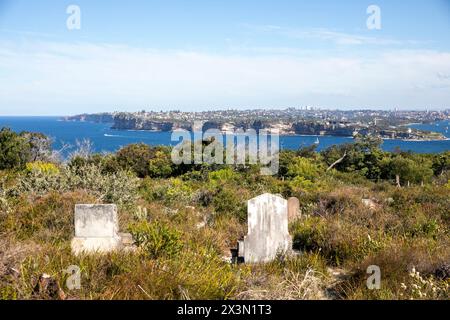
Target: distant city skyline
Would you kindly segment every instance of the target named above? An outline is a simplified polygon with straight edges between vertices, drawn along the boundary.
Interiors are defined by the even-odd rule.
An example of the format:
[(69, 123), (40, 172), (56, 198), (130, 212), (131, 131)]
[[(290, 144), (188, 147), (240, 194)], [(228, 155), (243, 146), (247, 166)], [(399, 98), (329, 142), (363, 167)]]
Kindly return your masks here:
[(393, 109), (380, 108), (327, 108), (311, 106), (306, 106), (302, 107), (287, 107), (273, 108), (269, 107), (263, 108), (248, 108), (244, 107), (240, 108), (229, 108), (201, 109), (197, 108), (194, 110), (173, 108), (171, 109), (142, 108), (137, 110), (131, 110), (127, 111), (124, 109), (96, 112), (86, 112), (71, 114), (58, 114), (52, 115), (61, 117), (85, 114), (99, 114), (106, 113), (110, 114), (117, 113), (139, 113), (143, 112), (150, 113), (167, 113), (172, 112), (195, 113), (214, 112), (237, 111), (241, 112), (246, 111), (282, 111), (291, 109), (307, 111), (344, 112), (365, 112), (369, 111), (378, 112), (382, 111), (385, 112), (416, 112), (425, 113), (423, 112), (446, 114), (450, 113), (450, 108), (432, 109), (423, 109), (419, 108), (415, 109), (401, 108), (391, 108)]
[[(49, 1), (0, 0), (0, 115), (59, 115), (120, 111), (167, 111), (171, 110), (198, 111), (232, 109), (280, 109), (309, 106), (325, 109), (444, 110), (450, 108), (450, 0), (419, 1), (383, 0), (378, 1), (352, 0), (338, 2), (329, 0), (309, 1), (284, 0), (280, 1), (251, 0), (207, 1), (192, 0), (114, 2), (101, 0)], [(371, 5), (380, 9), (380, 28), (370, 29), (367, 23), (374, 13), (366, 11)], [(67, 28), (76, 14), (67, 8), (74, 5), (80, 9), (79, 29)]]

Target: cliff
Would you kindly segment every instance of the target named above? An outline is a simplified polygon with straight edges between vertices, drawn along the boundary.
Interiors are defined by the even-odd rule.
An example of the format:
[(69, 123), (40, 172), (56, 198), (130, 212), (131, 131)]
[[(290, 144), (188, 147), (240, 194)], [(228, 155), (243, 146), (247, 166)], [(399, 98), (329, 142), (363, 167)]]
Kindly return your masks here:
[(242, 129), (246, 130), (253, 129), (258, 133), (262, 129), (277, 129), (280, 135), (320, 135), (349, 137), (357, 135), (368, 135), (385, 139), (420, 140), (445, 140), (445, 135), (434, 132), (429, 132), (408, 128), (403, 125), (404, 119), (392, 113), (384, 112), (374, 115), (367, 113), (360, 115), (361, 111), (343, 114), (339, 111), (313, 114), (309, 111), (287, 110), (248, 110), (240, 111), (236, 110), (193, 112), (170, 111), (164, 112), (122, 112), (91, 114), (83, 114), (63, 118), (67, 121), (90, 121), (100, 123), (112, 123), (112, 129), (123, 130), (137, 130), (170, 132), (179, 129), (192, 130), (192, 125), (196, 122), (202, 123), (202, 132), (211, 129), (217, 129), (224, 132)]
[(114, 114), (112, 113), (100, 113), (96, 114), (83, 114), (72, 116), (67, 116), (62, 119), (65, 121), (85, 121), (99, 123), (113, 123), (114, 121)]

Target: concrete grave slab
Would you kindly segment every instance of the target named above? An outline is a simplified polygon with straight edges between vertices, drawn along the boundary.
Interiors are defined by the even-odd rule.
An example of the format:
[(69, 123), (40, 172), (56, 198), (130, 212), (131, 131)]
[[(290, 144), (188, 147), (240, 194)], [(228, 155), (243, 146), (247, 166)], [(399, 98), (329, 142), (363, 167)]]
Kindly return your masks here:
[(75, 207), (75, 236), (72, 240), (71, 244), (72, 252), (76, 255), (84, 253), (105, 253), (120, 249), (133, 249), (133, 240), (130, 234), (122, 233), (118, 233), (119, 229), (117, 209), (116, 205), (112, 204), (99, 205), (89, 204), (77, 204)]

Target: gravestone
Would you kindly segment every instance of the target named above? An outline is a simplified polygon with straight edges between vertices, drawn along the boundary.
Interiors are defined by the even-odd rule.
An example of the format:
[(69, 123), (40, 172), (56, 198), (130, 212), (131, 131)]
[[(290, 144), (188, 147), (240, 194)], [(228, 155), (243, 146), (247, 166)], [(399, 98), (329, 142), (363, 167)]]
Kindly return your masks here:
[(244, 240), (239, 242), (238, 247), (239, 256), (244, 257), (244, 263), (257, 263), (268, 262), (274, 259), (280, 253), (290, 253), (292, 246), (292, 239), (288, 232), (288, 214), (287, 201), (281, 197), (267, 193), (259, 196), (248, 201), (248, 233)]
[(87, 253), (92, 253), (94, 252), (103, 253), (112, 251), (120, 247), (121, 243), (121, 238), (118, 233), (119, 228), (118, 223), (117, 207), (114, 204), (100, 205), (77, 204), (75, 207), (75, 236), (71, 242), (72, 252), (77, 255), (84, 252)]
[(295, 221), (296, 220), (300, 217), (301, 213), (300, 212), (300, 206), (298, 198), (294, 197), (290, 197), (288, 200), (288, 221), (291, 222)]

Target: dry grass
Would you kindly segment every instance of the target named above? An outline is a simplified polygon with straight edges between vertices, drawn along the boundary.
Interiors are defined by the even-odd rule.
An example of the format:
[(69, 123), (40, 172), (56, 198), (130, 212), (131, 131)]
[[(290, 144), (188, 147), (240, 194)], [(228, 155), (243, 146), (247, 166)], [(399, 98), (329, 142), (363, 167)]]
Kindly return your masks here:
[(236, 295), (236, 299), (249, 300), (321, 300), (326, 299), (325, 293), (325, 284), (323, 279), (323, 275), (318, 273), (312, 269), (308, 269), (303, 273), (297, 273), (287, 269), (282, 276), (269, 276), (269, 279), (261, 279), (260, 282), (254, 281), (252, 286)]
[[(423, 280), (440, 288), (444, 286), (443, 281), (429, 279), (440, 265), (450, 263), (449, 239), (450, 215), (450, 202), (447, 188), (439, 185), (398, 189), (388, 184), (377, 184), (367, 181), (352, 180), (354, 176), (333, 173), (320, 181), (320, 190), (314, 193), (302, 192), (300, 198), (303, 218), (289, 226), (296, 248), (302, 250), (302, 255), (291, 257), (280, 257), (271, 263), (260, 265), (232, 265), (224, 261), (239, 238), (246, 234), (245, 213), (245, 200), (264, 191), (279, 192), (287, 196), (293, 195), (288, 183), (273, 177), (267, 178), (237, 173), (232, 180), (206, 186), (205, 181), (174, 179), (146, 179), (141, 182), (139, 198), (128, 206), (122, 206), (119, 211), (120, 229), (125, 232), (135, 223), (152, 224), (158, 222), (179, 235), (180, 246), (169, 255), (167, 247), (160, 248), (157, 255), (144, 254), (142, 249), (132, 253), (121, 252), (96, 256), (73, 256), (70, 249), (70, 240), (73, 235), (73, 209), (75, 204), (102, 202), (85, 190), (72, 189), (65, 192), (28, 192), (16, 194), (0, 189), (0, 299), (39, 299), (44, 297), (33, 293), (34, 286), (43, 273), (49, 274), (61, 285), (70, 299), (320, 299), (336, 298), (357, 299), (400, 299), (412, 297), (400, 284), (413, 288), (409, 273), (413, 266), (424, 276)], [(82, 290), (68, 291), (64, 284), (68, 276), (65, 271), (69, 265), (78, 265), (82, 272)], [(382, 290), (370, 291), (366, 288), (367, 265), (379, 265), (382, 271)], [(349, 275), (337, 281), (327, 270), (337, 265)], [(16, 182), (12, 174), (0, 174), (9, 181), (2, 184), (12, 191)], [(372, 199), (377, 204), (373, 210), (362, 204), (363, 198)], [(424, 294), (431, 295), (427, 288), (422, 288)], [(442, 299), (446, 295), (436, 295), (435, 299)], [(334, 296), (327, 295), (331, 290)]]

